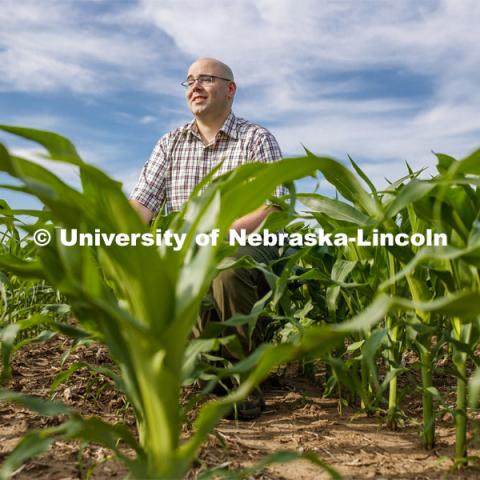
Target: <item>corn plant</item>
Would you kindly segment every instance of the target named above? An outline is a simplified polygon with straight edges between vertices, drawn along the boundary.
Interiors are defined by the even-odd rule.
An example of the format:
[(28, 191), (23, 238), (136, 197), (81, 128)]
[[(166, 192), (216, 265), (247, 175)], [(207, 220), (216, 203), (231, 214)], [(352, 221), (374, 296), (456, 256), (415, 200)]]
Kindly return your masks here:
[[(29, 433), (12, 453), (1, 471), (4, 478), (23, 460), (44, 450), (59, 436), (99, 442), (111, 448), (137, 478), (181, 478), (189, 468), (206, 436), (234, 403), (242, 400), (275, 365), (306, 354), (322, 355), (351, 330), (361, 330), (363, 320), (347, 322), (340, 327), (318, 326), (308, 330), (298, 343), (282, 345), (263, 345), (244, 361), (230, 369), (231, 374), (248, 369), (252, 371), (237, 390), (221, 400), (206, 403), (200, 410), (191, 437), (181, 443), (182, 410), (179, 399), (184, 366), (191, 361), (188, 357), (191, 331), (197, 317), (201, 303), (216, 272), (216, 265), (228, 252), (221, 243), (200, 247), (195, 243), (196, 234), (217, 229), (223, 239), (233, 220), (258, 207), (267, 198), (277, 185), (334, 165), (333, 160), (312, 156), (283, 160), (272, 165), (252, 163), (243, 166), (214, 181), (199, 195), (206, 182), (201, 184), (183, 210), (169, 222), (171, 232), (187, 234), (182, 249), (152, 248), (141, 245), (122, 247), (117, 245), (86, 248), (78, 246), (65, 247), (57, 237), (55, 227), (76, 228), (80, 232), (92, 232), (97, 228), (106, 234), (147, 232), (146, 228), (128, 203), (119, 184), (94, 167), (82, 161), (71, 143), (66, 139), (50, 132), (3, 126), (4, 130), (37, 142), (46, 148), (50, 160), (67, 162), (79, 167), (82, 191), (72, 188), (40, 165), (10, 154), (5, 147), (0, 146), (0, 168), (22, 182), (24, 191), (38, 197), (51, 212), (52, 223), (46, 227), (52, 235), (52, 243), (38, 250), (38, 256), (29, 260), (9, 258), (1, 263), (15, 273), (45, 278), (66, 295), (75, 315), (85, 332), (107, 345), (111, 356), (119, 367), (124, 391), (134, 409), (137, 421), (138, 440), (122, 425), (109, 425), (98, 419), (84, 419), (62, 405), (45, 403), (10, 392), (2, 392), (2, 399), (21, 402), (42, 414), (65, 414), (69, 419), (59, 427)], [(133, 449), (135, 457), (126, 456), (117, 445), (120, 440)], [(317, 458), (316, 461), (335, 476), (335, 472)]]
[[(478, 271), (479, 263), (478, 224), (480, 203), (478, 199), (478, 182), (480, 152), (478, 151), (460, 161), (444, 155), (437, 155), (439, 175), (432, 180), (423, 182), (423, 195), (418, 195), (412, 206), (416, 213), (426, 222), (432, 223), (447, 232), (452, 245), (443, 249), (422, 248), (397, 277), (405, 276), (407, 279), (418, 278), (420, 271), (424, 278), (423, 282), (409, 280), (410, 285), (423, 296), (429, 285), (431, 292), (429, 296), (434, 298), (443, 294), (468, 290), (478, 291), (480, 286)], [(473, 352), (478, 342), (478, 310), (474, 303), (462, 315), (452, 310), (447, 316), (434, 318), (437, 323), (444, 320), (450, 323), (451, 333), (447, 340), (453, 351), (453, 362), (457, 379), (457, 402), (454, 414), (456, 427), (456, 464), (466, 463), (467, 454), (466, 439), (467, 409), (467, 382), (466, 359), (475, 359)], [(423, 317), (429, 325), (433, 319), (428, 315)], [(433, 444), (433, 431), (430, 435)]]
[[(2, 365), (0, 381), (11, 376), (10, 359), (15, 351), (32, 342), (42, 341), (51, 338), (70, 310), (57, 290), (53, 288), (43, 280), (23, 278), (10, 272), (7, 267), (0, 270), (0, 353)], [(36, 218), (35, 227), (40, 228), (48, 217), (48, 212), (33, 210), (12, 210), (5, 201), (0, 200), (0, 224), (3, 228), (1, 235), (0, 252), (5, 267), (11, 259), (16, 264), (19, 259), (24, 260), (35, 257), (36, 251), (36, 246), (27, 233), (16, 226), (15, 222), (19, 222), (21, 227), (25, 222), (18, 219), (18, 215), (28, 215)]]
[[(12, 272), (46, 280), (66, 295), (85, 333), (106, 344), (120, 370), (122, 388), (133, 406), (137, 420), (138, 440), (122, 425), (111, 426), (98, 419), (85, 419), (65, 407), (3, 391), (2, 398), (18, 401), (43, 414), (66, 414), (68, 419), (62, 426), (28, 434), (5, 463), (1, 474), (5, 476), (26, 457), (44, 450), (58, 436), (96, 441), (110, 447), (137, 478), (179, 478), (187, 471), (206, 436), (232, 404), (241, 400), (276, 365), (304, 355), (323, 358), (330, 364), (340, 388), (343, 382), (359, 396), (367, 412), (386, 403), (389, 422), (395, 427), (398, 408), (396, 377), (404, 371), (398, 361), (407, 344), (419, 351), (422, 382), (424, 446), (432, 447), (435, 440), (435, 415), (433, 400), (439, 394), (433, 386), (434, 336), (451, 347), (457, 380), (456, 457), (458, 465), (466, 462), (467, 374), (465, 365), (478, 344), (480, 307), (478, 211), (479, 157), (478, 151), (460, 162), (439, 154), (438, 176), (428, 180), (417, 179), (420, 172), (412, 172), (383, 191), (377, 191), (363, 171), (352, 161), (357, 176), (337, 161), (311, 154), (270, 165), (251, 163), (212, 181), (213, 173), (199, 186), (181, 212), (154, 225), (187, 235), (182, 249), (136, 247), (66, 247), (57, 240), (54, 227), (77, 228), (80, 232), (139, 233), (147, 231), (124, 197), (119, 184), (81, 160), (69, 141), (52, 133), (3, 126), (4, 130), (38, 142), (48, 150), (50, 159), (69, 162), (79, 168), (83, 190), (75, 190), (35, 163), (14, 156), (0, 145), (0, 168), (23, 182), (21, 190), (37, 196), (48, 208), (53, 241), (28, 260), (14, 255), (0, 256), (0, 263)], [(273, 288), (269, 309), (279, 310), (278, 321), (290, 322), (297, 333), (281, 345), (263, 345), (247, 359), (218, 373), (222, 375), (241, 373), (247, 379), (226, 398), (202, 406), (192, 435), (185, 441), (179, 441), (183, 415), (179, 400), (181, 383), (190, 380), (197, 354), (229, 339), (191, 340), (191, 332), (203, 299), (220, 263), (231, 250), (222, 243), (200, 247), (194, 242), (197, 234), (217, 229), (222, 239), (234, 219), (258, 207), (276, 186), (311, 173), (318, 169), (346, 201), (314, 195), (296, 195), (311, 208), (311, 214), (327, 232), (349, 232), (361, 227), (370, 231), (421, 233), (428, 227), (447, 233), (453, 244), (446, 248), (376, 248), (351, 246), (336, 248), (303, 248), (289, 254), (280, 273), (260, 264)], [(309, 301), (303, 305), (287, 288), (291, 282), (305, 282), (302, 291)], [(350, 342), (346, 352), (340, 345), (343, 360), (328, 353), (348, 334)], [(380, 355), (387, 361), (388, 373), (381, 383), (376, 362)], [(249, 315), (231, 321), (252, 322), (265, 305), (266, 298)], [(128, 457), (118, 446), (119, 439), (135, 451), (135, 458)], [(291, 216), (285, 215), (276, 228), (281, 228)], [(245, 258), (230, 265), (249, 264)], [(371, 191), (364, 190), (361, 179)], [(383, 395), (389, 389), (388, 401)]]
[[(395, 426), (395, 415), (398, 408), (396, 378), (404, 369), (398, 365), (401, 341), (405, 349), (406, 341), (419, 352), (422, 383), (423, 413), (423, 443), (426, 448), (432, 448), (435, 441), (435, 412), (433, 400), (440, 395), (433, 385), (433, 366), (436, 354), (444, 341), (453, 351), (453, 361), (457, 378), (457, 402), (455, 417), (457, 435), (456, 450), (457, 463), (466, 462), (466, 358), (474, 359), (473, 351), (478, 342), (479, 298), (478, 270), (479, 166), (480, 154), (478, 150), (460, 162), (445, 155), (438, 155), (438, 176), (422, 181), (410, 168), (407, 176), (392, 184), (383, 191), (377, 191), (368, 178), (352, 160), (352, 165), (357, 174), (370, 188), (369, 195), (350, 171), (340, 166), (325, 176), (346, 201), (310, 194), (299, 195), (300, 200), (312, 209), (310, 213), (327, 232), (347, 232), (361, 227), (370, 232), (374, 228), (382, 232), (426, 233), (427, 228), (447, 234), (451, 246), (442, 248), (420, 247), (393, 247), (377, 248), (349, 246), (336, 249), (336, 268), (332, 268), (330, 277), (320, 261), (311, 265), (318, 273), (308, 273), (308, 278), (315, 278), (327, 288), (327, 299), (330, 322), (366, 308), (381, 322), (378, 327), (351, 338), (348, 354), (358, 352), (357, 363), (351, 354), (348, 361), (329, 360), (336, 369), (337, 380), (346, 383), (361, 396), (364, 408), (368, 411), (375, 400), (381, 403), (385, 400), (378, 383), (374, 359), (378, 352), (383, 353), (391, 367), (383, 383), (389, 386), (388, 409), (389, 424)], [(432, 340), (434, 336), (441, 340), (434, 349)]]

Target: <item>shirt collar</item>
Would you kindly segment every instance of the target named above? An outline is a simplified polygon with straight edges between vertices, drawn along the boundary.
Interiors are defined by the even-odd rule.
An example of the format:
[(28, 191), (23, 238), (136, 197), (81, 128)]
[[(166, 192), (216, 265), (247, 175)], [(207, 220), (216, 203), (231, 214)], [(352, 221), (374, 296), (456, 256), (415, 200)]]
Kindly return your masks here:
[[(230, 112), (223, 125), (219, 130), (228, 136), (234, 139), (238, 139), (237, 123), (237, 119), (232, 110)], [(200, 133), (199, 135), (197, 124), (194, 118), (190, 123), (186, 125), (186, 130), (185, 130), (188, 135), (192, 134), (198, 138), (200, 138)]]
[(220, 129), (222, 132), (234, 139), (238, 139), (237, 124), (237, 120), (235, 116), (231, 110), (222, 127)]

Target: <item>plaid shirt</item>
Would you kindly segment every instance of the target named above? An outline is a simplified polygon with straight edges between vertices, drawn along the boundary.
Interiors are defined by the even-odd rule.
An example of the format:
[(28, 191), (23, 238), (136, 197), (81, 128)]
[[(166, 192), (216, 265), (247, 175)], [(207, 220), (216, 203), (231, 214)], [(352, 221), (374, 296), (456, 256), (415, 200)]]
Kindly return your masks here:
[[(248, 161), (273, 162), (281, 158), (281, 152), (275, 137), (266, 129), (237, 117), (231, 112), (214, 140), (208, 145), (204, 145), (198, 130), (195, 120), (164, 135), (157, 143), (149, 159), (145, 164), (139, 179), (129, 198), (136, 200), (156, 214), (166, 201), (166, 212), (179, 211), (194, 188), (210, 170), (223, 160), (223, 164), (214, 176), (219, 176)], [(287, 190), (282, 186), (278, 186), (274, 193), (275, 197), (285, 195)]]

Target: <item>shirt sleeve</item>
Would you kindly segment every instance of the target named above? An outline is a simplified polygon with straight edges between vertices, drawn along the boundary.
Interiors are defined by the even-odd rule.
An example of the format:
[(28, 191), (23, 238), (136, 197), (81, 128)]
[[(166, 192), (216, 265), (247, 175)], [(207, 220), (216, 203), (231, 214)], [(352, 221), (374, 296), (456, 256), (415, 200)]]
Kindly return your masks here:
[(165, 187), (166, 181), (166, 175), (168, 170), (167, 145), (167, 136), (163, 136), (156, 144), (148, 160), (145, 164), (139, 178), (130, 195), (130, 199), (136, 200), (150, 210), (155, 214), (159, 211), (166, 198), (166, 191)]
[[(260, 134), (253, 144), (253, 160), (265, 163), (271, 163), (279, 160), (283, 157), (280, 148), (276, 139), (270, 132), (266, 131), (265, 133)], [(283, 185), (278, 185), (274, 191), (273, 196), (280, 197), (287, 195), (288, 191)]]

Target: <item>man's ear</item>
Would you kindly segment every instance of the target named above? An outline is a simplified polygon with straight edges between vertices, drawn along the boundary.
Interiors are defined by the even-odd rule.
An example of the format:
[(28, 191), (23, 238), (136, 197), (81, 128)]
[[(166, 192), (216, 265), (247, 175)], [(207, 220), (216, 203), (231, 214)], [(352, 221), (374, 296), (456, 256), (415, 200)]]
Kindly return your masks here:
[(230, 98), (233, 98), (236, 92), (236, 85), (233, 81), (229, 83), (228, 89)]

